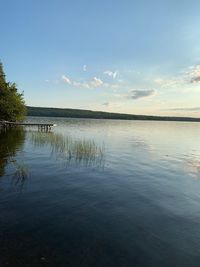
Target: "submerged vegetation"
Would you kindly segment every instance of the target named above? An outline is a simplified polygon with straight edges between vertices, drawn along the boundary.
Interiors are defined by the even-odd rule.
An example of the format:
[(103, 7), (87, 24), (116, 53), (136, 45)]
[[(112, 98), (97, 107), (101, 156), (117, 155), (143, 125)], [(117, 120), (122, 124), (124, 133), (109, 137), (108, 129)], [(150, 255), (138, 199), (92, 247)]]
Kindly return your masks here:
[(11, 83), (6, 81), (6, 76), (3, 70), (3, 66), (1, 62), (0, 65), (0, 120), (16, 121), (19, 120), (23, 119), (26, 114), (26, 108), (25, 103), (23, 97), (23, 93), (19, 93), (17, 87), (15, 83)]
[(0, 177), (5, 177), (10, 178), (11, 184), (22, 190), (29, 176), (29, 171), (23, 159), (23, 154), (18, 152), (23, 151), (22, 147), (24, 144), (26, 138), (30, 141), (32, 145), (36, 148), (48, 149), (50, 155), (61, 161), (64, 165), (64, 168), (70, 164), (75, 164), (79, 166), (86, 167), (92, 166), (99, 167), (104, 166), (105, 153), (104, 152), (104, 146), (98, 146), (94, 141), (90, 140), (80, 139), (76, 139), (73, 137), (64, 135), (59, 133), (34, 131), (27, 132), (21, 127), (16, 128), (6, 129), (0, 129)]
[(13, 158), (10, 158), (9, 162), (12, 164), (13, 170), (12, 174), (11, 174), (13, 178), (13, 183), (16, 185), (14, 186), (18, 186), (22, 189), (29, 175), (28, 169), (26, 165), (24, 163)]
[(56, 158), (61, 158), (66, 163), (74, 162), (79, 164), (88, 165), (102, 165), (104, 158), (104, 147), (96, 145), (94, 141), (82, 139), (81, 140), (72, 138), (71, 136), (65, 136), (61, 134), (52, 132), (48, 133), (38, 132), (30, 132), (30, 137), (31, 141), (35, 147), (48, 147), (50, 150), (52, 155), (56, 155)]

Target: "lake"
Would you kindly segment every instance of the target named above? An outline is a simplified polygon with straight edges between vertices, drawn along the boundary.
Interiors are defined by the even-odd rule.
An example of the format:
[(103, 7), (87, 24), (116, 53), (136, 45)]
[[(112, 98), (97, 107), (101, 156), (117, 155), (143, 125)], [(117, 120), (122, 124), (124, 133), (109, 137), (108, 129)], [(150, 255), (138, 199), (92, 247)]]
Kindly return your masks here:
[(34, 267), (39, 266), (62, 267), (108, 267), (132, 267), (136, 266), (149, 267), (163, 266), (184, 267), (199, 266), (200, 258), (200, 123), (180, 122), (132, 121), (52, 118), (34, 118), (28, 117), (26, 121), (37, 122), (52, 122), (58, 124), (50, 133), (40, 132), (35, 129), (16, 129), (0, 132), (0, 266), (19, 267)]

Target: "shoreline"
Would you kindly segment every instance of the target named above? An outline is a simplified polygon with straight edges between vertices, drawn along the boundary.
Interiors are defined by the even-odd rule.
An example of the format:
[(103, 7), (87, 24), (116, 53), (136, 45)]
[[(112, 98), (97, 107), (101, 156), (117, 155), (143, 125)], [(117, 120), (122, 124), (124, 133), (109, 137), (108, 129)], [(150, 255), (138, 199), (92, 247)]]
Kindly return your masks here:
[(118, 113), (114, 113), (99, 111), (84, 110), (78, 109), (68, 109), (40, 107), (33, 107), (27, 106), (27, 116), (42, 117), (58, 117), (63, 118), (94, 119), (103, 119), (124, 120), (139, 120), (146, 121), (170, 121), (191, 122), (200, 122), (200, 118), (190, 117), (163, 116), (147, 115), (138, 115), (130, 114)]

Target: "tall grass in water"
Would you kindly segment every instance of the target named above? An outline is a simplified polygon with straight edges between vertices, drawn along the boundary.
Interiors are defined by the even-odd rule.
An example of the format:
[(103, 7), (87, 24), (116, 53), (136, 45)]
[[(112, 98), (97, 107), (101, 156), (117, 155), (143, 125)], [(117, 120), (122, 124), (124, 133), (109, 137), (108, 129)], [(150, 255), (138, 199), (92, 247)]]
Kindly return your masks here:
[(50, 148), (52, 156), (53, 154), (57, 158), (62, 158), (67, 163), (73, 162), (78, 164), (87, 166), (96, 165), (102, 166), (104, 163), (104, 146), (97, 146), (93, 140), (79, 139), (75, 139), (70, 136), (64, 136), (63, 134), (50, 132), (50, 133), (35, 132), (31, 132), (30, 137), (31, 141), (35, 147), (46, 147)]
[(11, 158), (10, 160), (10, 164), (11, 162), (14, 170), (13, 177), (13, 181), (16, 187), (17, 186), (18, 186), (22, 189), (23, 188), (26, 181), (29, 175), (28, 170), (26, 166), (23, 162), (20, 162), (16, 160)]

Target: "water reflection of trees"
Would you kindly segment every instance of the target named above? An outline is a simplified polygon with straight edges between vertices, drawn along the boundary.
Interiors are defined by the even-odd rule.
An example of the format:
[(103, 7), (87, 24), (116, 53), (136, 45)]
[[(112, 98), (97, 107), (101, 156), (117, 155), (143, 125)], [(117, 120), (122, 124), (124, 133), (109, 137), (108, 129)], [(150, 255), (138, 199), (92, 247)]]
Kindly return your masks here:
[[(25, 182), (27, 177), (28, 177), (28, 171), (26, 167), (23, 162), (16, 159), (16, 155), (18, 151), (21, 151), (25, 140), (25, 132), (22, 128), (18, 127), (14, 129), (0, 129), (0, 177), (2, 176), (6, 176), (6, 177), (11, 179), (11, 184), (13, 184), (21, 189), (23, 188)], [(8, 170), (7, 174), (5, 170), (7, 165), (9, 165), (9, 172)]]
[(0, 177), (2, 177), (10, 179), (12, 185), (19, 186), (17, 187), (23, 188), (29, 174), (27, 167), (24, 162), (21, 152), (19, 158), (16, 153), (21, 151), (26, 138), (37, 148), (44, 150), (48, 149), (52, 156), (56, 157), (56, 159), (61, 159), (65, 166), (73, 163), (80, 166), (89, 167), (93, 166), (98, 167), (103, 167), (105, 160), (104, 146), (99, 146), (93, 140), (78, 139), (58, 133), (51, 132), (47, 133), (41, 132), (26, 132), (21, 127), (13, 129), (0, 129)]
[(80, 165), (89, 166), (95, 166), (93, 165), (103, 166), (104, 162), (104, 146), (98, 146), (94, 141), (90, 140), (80, 139), (76, 139), (70, 136), (66, 136), (60, 133), (48, 132), (50, 133), (36, 132), (29, 132), (29, 136), (32, 143), (36, 148), (49, 148), (52, 156), (53, 155), (58, 159), (62, 159), (66, 164), (75, 163)]

